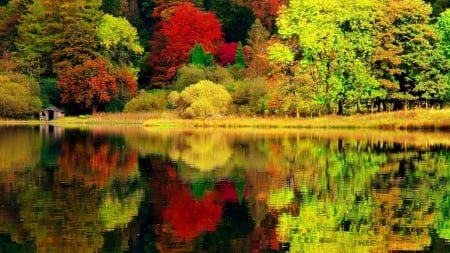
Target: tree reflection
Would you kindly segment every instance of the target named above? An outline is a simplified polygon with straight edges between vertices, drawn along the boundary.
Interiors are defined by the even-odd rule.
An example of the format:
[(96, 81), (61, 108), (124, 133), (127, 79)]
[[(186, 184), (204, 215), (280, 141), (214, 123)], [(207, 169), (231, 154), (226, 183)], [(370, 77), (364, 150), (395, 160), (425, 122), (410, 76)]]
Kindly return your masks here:
[(118, 140), (113, 137), (108, 137), (105, 135), (97, 135), (94, 139), (87, 133), (78, 132), (80, 133), (65, 134), (69, 136), (67, 140), (61, 144), (61, 153), (58, 161), (59, 165), (58, 178), (65, 184), (80, 183), (86, 186), (92, 186), (103, 187), (112, 182), (113, 179), (126, 177), (136, 171), (137, 167), (137, 152), (129, 150), (122, 150), (122, 143), (116, 143)]
[[(6, 185), (10, 185), (12, 194), (8, 195), (2, 195), (1, 201), (8, 204), (2, 211), (0, 217), (0, 231), (7, 231), (11, 236), (11, 241), (20, 245), (33, 245), (33, 252), (98, 252), (102, 247), (104, 243), (103, 235), (104, 231), (126, 226), (137, 213), (137, 209), (144, 196), (138, 183), (139, 175), (137, 164), (137, 152), (123, 148), (123, 139), (102, 133), (94, 133), (75, 130), (66, 130), (65, 134), (56, 142), (52, 142), (51, 146), (60, 145), (60, 150), (58, 154), (58, 167), (49, 169), (37, 167), (39, 165), (54, 164), (44, 160), (32, 167), (24, 165), (14, 172), (14, 178), (9, 177)], [(45, 159), (49, 156), (37, 154), (36, 158)], [(2, 188), (6, 181), (1, 181)], [(41, 138), (37, 134), (35, 138)]]

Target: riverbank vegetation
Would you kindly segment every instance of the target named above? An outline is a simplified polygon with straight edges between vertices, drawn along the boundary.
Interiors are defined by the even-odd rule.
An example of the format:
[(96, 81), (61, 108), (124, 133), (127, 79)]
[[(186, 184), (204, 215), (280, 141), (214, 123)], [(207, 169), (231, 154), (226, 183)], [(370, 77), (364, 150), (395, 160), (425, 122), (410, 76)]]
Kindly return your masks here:
[[(161, 115), (159, 122), (167, 122), (168, 117), (175, 124), (232, 126), (297, 127), (355, 127), (448, 129), (449, 110), (436, 111), (448, 107), (450, 100), (450, 11), (447, 1), (401, 0), (370, 1), (328, 0), (319, 3), (313, 0), (218, 0), (214, 1), (156, 0), (75, 0), (70, 3), (62, 0), (7, 0), (0, 3), (0, 118), (26, 119), (35, 118), (43, 107), (56, 106), (65, 110), (66, 114), (76, 116), (57, 122), (85, 122), (110, 121), (119, 114), (116, 124), (144, 122), (141, 116), (149, 113), (147, 125), (155, 125), (154, 115)], [(78, 117), (88, 114), (93, 117)]]
[[(269, 129), (278, 128), (282, 129), (297, 128), (347, 129), (374, 129), (395, 130), (399, 129), (408, 130), (437, 130), (450, 131), (450, 109), (434, 110), (421, 110), (401, 111), (351, 115), (347, 116), (330, 115), (318, 117), (303, 117), (299, 118), (275, 117), (245, 117), (227, 116), (222, 118), (210, 119), (183, 119), (173, 112), (147, 113), (99, 113), (92, 115), (84, 115), (73, 117), (66, 117), (51, 121), (51, 124), (68, 126), (75, 125), (127, 125), (146, 126), (150, 128), (228, 128), (254, 128)], [(4, 120), (0, 124), (42, 124), (42, 121), (30, 121)]]

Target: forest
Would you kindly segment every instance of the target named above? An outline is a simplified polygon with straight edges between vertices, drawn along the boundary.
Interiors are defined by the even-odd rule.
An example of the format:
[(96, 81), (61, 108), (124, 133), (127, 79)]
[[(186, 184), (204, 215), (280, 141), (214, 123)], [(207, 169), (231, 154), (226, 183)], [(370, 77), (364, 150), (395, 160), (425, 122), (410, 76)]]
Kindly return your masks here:
[(53, 106), (61, 107), (70, 115), (91, 114), (98, 112), (127, 112), (172, 111), (182, 118), (213, 118), (228, 115), (251, 116), (284, 116), (295, 117), (334, 114), (342, 115), (422, 108), (444, 108), (450, 103), (450, 2), (446, 0), (324, 0), (320, 2), (313, 0), (37, 0), (0, 0), (0, 118), (34, 118), (42, 108)]

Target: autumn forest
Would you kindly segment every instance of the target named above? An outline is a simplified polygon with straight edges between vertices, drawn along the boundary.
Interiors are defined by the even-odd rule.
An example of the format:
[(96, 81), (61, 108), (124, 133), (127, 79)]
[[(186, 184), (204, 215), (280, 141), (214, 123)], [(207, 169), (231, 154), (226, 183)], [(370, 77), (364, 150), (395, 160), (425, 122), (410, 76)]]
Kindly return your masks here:
[(0, 118), (35, 118), (41, 109), (52, 105), (62, 108), (70, 115), (89, 114), (99, 112), (124, 112), (173, 111), (183, 118), (206, 118), (227, 115), (264, 116), (268, 115), (297, 117), (331, 114), (341, 115), (422, 108), (444, 108), (450, 101), (450, 3), (446, 0), (326, 0), (318, 2), (313, 0), (37, 0), (0, 0), (0, 110)]

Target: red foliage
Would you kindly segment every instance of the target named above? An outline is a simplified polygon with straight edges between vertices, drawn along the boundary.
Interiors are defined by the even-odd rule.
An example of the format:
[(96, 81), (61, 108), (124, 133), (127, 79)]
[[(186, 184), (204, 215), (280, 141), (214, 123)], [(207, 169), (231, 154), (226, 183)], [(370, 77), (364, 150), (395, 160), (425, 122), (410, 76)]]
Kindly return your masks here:
[(138, 85), (138, 84), (134, 76), (126, 69), (121, 69), (118, 71), (117, 80), (119, 91), (119, 96), (122, 98), (129, 99), (137, 95)]
[[(172, 15), (167, 22), (163, 22), (161, 26), (161, 34), (155, 33), (160, 36), (158, 41), (153, 40), (152, 43), (159, 42), (155, 44), (162, 48), (159, 53), (150, 56), (148, 62), (153, 72), (152, 83), (159, 86), (163, 86), (174, 77), (176, 72), (181, 65), (187, 61), (190, 51), (196, 43), (201, 44), (205, 50), (210, 52), (215, 53), (217, 49), (223, 42), (220, 22), (212, 12), (204, 12), (197, 8), (192, 3), (186, 2), (177, 5)], [(163, 39), (167, 40), (165, 44)]]
[(95, 112), (98, 106), (103, 103), (109, 102), (119, 91), (116, 77), (110, 68), (108, 68), (109, 64), (105, 59), (97, 59), (95, 60), (88, 60), (81, 65), (78, 65), (67, 69), (59, 76), (57, 84), (61, 91), (61, 103), (70, 104), (72, 103), (86, 109), (91, 109)]
[(218, 197), (218, 198), (222, 203), (229, 202), (239, 202), (240, 198), (241, 197), (245, 198), (248, 194), (248, 190), (246, 186), (244, 189), (243, 196), (238, 196), (238, 192), (236, 183), (232, 181), (224, 180), (219, 182), (218, 182), (215, 187), (214, 192)]
[[(230, 43), (226, 43), (221, 46), (218, 50), (216, 55), (219, 61), (222, 66), (227, 66), (228, 64), (233, 65), (234, 63), (236, 52), (239, 43), (233, 42)], [(249, 55), (250, 49), (249, 51), (248, 47), (243, 47), (244, 55), (244, 56), (248, 62)]]

